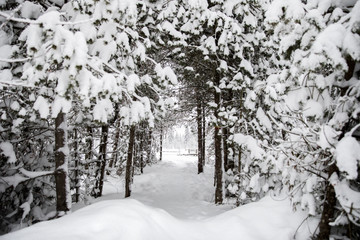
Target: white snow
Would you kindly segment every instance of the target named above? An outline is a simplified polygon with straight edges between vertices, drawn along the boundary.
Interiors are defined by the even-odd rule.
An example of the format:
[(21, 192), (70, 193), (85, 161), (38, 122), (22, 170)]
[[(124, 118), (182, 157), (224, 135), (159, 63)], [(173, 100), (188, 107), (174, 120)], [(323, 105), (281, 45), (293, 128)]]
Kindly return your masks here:
[(356, 179), (358, 174), (357, 171), (358, 168), (360, 163), (360, 145), (358, 141), (354, 138), (350, 136), (346, 136), (340, 140), (336, 147), (336, 163), (340, 171), (346, 172), (348, 180), (349, 179)]
[(234, 134), (233, 139), (235, 142), (241, 146), (246, 147), (247, 149), (250, 153), (251, 158), (258, 159), (262, 159), (265, 153), (264, 151), (259, 145), (256, 139), (249, 135), (244, 135), (240, 133), (236, 133), (238, 134)]
[(40, 16), (42, 11), (42, 7), (40, 5), (36, 4), (33, 3), (29, 1), (24, 1), (21, 8), (21, 17), (31, 19), (36, 19)]
[(0, 150), (2, 151), (1, 153), (7, 157), (8, 157), (8, 163), (15, 163), (17, 161), (16, 156), (14, 151), (13, 146), (10, 142), (1, 142), (0, 145)]
[(336, 173), (334, 173), (330, 178), (330, 182), (334, 187), (337, 199), (342, 207), (346, 212), (349, 219), (351, 221), (355, 223), (355, 219), (360, 217), (360, 193), (350, 188), (349, 185), (348, 180), (344, 179), (340, 181)]
[(324, 150), (329, 149), (334, 146), (335, 146), (337, 139), (340, 133), (334, 130), (331, 126), (327, 125), (323, 125), (321, 129), (319, 135), (318, 145)]
[(101, 121), (99, 122), (107, 123), (108, 119), (108, 118), (110, 115), (114, 110), (112, 104), (112, 102), (108, 99), (102, 99), (98, 101), (97, 102), (95, 106), (94, 105), (93, 114), (94, 120)]
[(44, 97), (40, 96), (39, 96), (35, 102), (33, 106), (33, 108), (39, 112), (41, 118), (46, 119), (48, 116), (50, 111), (50, 107), (48, 102)]
[(272, 125), (269, 118), (266, 115), (262, 108), (259, 107), (256, 113), (256, 116), (260, 122), (270, 133), (273, 132)]
[(135, 177), (131, 199), (121, 199), (123, 195), (122, 179), (111, 177), (105, 182), (104, 195), (98, 202), (83, 208), (61, 218), (36, 224), (32, 226), (0, 237), (3, 240), (15, 239), (19, 240), (66, 239), (70, 240), (85, 239), (119, 240), (123, 239), (130, 240), (150, 239), (159, 240), (165, 239), (184, 240), (206, 239), (210, 240), (227, 239), (260, 240), (274, 239), (281, 240), (294, 239), (307, 239), (309, 235), (316, 227), (316, 222), (307, 221), (299, 227), (301, 223), (308, 215), (304, 212), (293, 213), (289, 200), (275, 200), (267, 196), (258, 202), (253, 203), (230, 210), (231, 205), (218, 206), (212, 203), (213, 197), (213, 168), (207, 165), (204, 174), (197, 175), (196, 163), (197, 157), (179, 156), (172, 154), (164, 154), (164, 160), (158, 164), (144, 169), (146, 173)]
[(52, 117), (55, 118), (61, 110), (64, 113), (68, 113), (70, 110), (72, 105), (70, 101), (62, 97), (60, 97), (56, 96), (55, 99), (52, 104)]

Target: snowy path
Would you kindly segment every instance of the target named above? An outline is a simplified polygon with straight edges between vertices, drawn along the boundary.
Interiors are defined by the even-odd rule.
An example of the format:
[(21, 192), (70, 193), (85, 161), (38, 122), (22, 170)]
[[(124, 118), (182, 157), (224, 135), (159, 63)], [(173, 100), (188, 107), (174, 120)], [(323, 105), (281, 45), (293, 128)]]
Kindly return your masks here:
[(317, 225), (313, 222), (304, 224), (298, 229), (299, 225), (306, 217), (306, 212), (293, 213), (288, 201), (275, 201), (269, 197), (264, 198), (263, 200), (234, 209), (230, 206), (217, 206), (212, 203), (214, 190), (212, 185), (213, 177), (213, 168), (207, 167), (205, 173), (197, 175), (196, 158), (171, 155), (165, 155), (163, 162), (146, 168), (143, 175), (135, 176), (131, 199), (123, 199), (123, 182), (117, 178), (108, 177), (104, 190), (104, 196), (89, 206), (84, 207), (68, 215), (58, 219), (41, 223), (6, 235), (0, 236), (0, 240), (61, 240), (65, 239), (70, 240), (175, 240), (210, 240), (231, 239), (254, 240), (292, 240), (295, 233), (298, 240), (309, 239), (309, 234)]
[(159, 164), (151, 167), (145, 170), (144, 174), (136, 177), (133, 189), (132, 198), (138, 200), (147, 205), (164, 209), (172, 215), (179, 218), (186, 219), (203, 219), (203, 218), (216, 215), (232, 208), (231, 206), (216, 206), (212, 204), (214, 196), (213, 177), (213, 168), (207, 166), (204, 174), (197, 174), (197, 157), (170, 155), (164, 155), (164, 160)]

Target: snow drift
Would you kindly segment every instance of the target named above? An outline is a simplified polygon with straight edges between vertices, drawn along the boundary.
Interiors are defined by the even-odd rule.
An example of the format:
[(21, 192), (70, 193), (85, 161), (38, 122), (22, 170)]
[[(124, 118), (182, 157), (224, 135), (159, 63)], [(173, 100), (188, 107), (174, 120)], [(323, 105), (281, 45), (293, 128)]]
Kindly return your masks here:
[(188, 221), (175, 218), (163, 210), (147, 206), (133, 199), (102, 201), (83, 208), (73, 213), (58, 219), (36, 224), (27, 228), (1, 236), (1, 240), (21, 239), (32, 240), (65, 239), (69, 240), (86, 239), (118, 240), (125, 239), (133, 240), (152, 239), (160, 240), (201, 239), (213, 240), (220, 239), (230, 239), (234, 238), (243, 240), (292, 239), (296, 232), (296, 239), (306, 239), (310, 234), (307, 221), (298, 228), (306, 217), (306, 213), (292, 213), (289, 201), (275, 201), (268, 196), (261, 201), (240, 207), (214, 217), (198, 221)]

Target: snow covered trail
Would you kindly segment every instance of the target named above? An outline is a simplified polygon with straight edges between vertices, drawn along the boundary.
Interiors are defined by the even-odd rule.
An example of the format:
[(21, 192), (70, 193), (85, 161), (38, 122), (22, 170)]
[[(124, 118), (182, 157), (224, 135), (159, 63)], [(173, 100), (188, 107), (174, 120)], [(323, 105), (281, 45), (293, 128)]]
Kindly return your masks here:
[(39, 223), (29, 227), (0, 237), (1, 240), (55, 240), (59, 239), (76, 240), (80, 239), (95, 240), (199, 240), (241, 239), (246, 240), (285, 240), (292, 239), (295, 233), (298, 240), (308, 239), (316, 224), (315, 222), (306, 222), (297, 230), (302, 221), (307, 217), (305, 212), (292, 213), (289, 201), (276, 201), (267, 197), (258, 202), (233, 209), (229, 205), (217, 206), (212, 203), (214, 190), (213, 185), (213, 168), (207, 166), (204, 174), (197, 175), (196, 157), (190, 157), (171, 155), (165, 155), (164, 160), (160, 163), (144, 169), (144, 174), (135, 177), (131, 199), (123, 199), (122, 181), (117, 178), (108, 178), (105, 187), (104, 196), (89, 206), (84, 207), (71, 214), (55, 220)]
[(136, 177), (133, 188), (132, 198), (138, 200), (147, 205), (164, 209), (172, 215), (178, 218), (185, 219), (203, 219), (203, 218), (216, 215), (232, 208), (230, 205), (217, 206), (212, 203), (214, 198), (213, 176), (214, 170), (212, 167), (208, 166), (205, 170), (204, 174), (197, 174), (197, 157), (191, 156), (182, 156), (165, 154), (162, 162), (147, 169), (144, 169), (144, 174)]

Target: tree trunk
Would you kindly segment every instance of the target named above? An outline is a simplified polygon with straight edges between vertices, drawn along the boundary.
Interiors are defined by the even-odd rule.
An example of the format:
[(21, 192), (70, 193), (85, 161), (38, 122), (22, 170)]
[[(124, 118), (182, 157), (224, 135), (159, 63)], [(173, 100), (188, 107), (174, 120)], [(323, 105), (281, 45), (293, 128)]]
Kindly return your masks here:
[(205, 156), (206, 158), (205, 151), (206, 147), (205, 143), (206, 145), (205, 138), (206, 127), (205, 112), (205, 105), (203, 101), (202, 103), (202, 165), (205, 166)]
[(88, 197), (91, 194), (89, 190), (90, 190), (90, 162), (92, 161), (93, 155), (93, 128), (89, 126), (87, 128), (87, 132), (88, 134), (86, 138), (86, 143), (85, 162), (85, 168), (86, 174), (85, 185), (84, 200), (85, 204), (88, 204)]
[[(335, 190), (333, 186), (327, 181), (326, 180), (327, 187), (326, 185), (325, 196), (325, 200), (323, 205), (323, 209), (319, 225), (319, 233), (317, 237), (318, 240), (328, 240), (330, 236), (331, 227), (329, 224), (334, 216), (336, 203), (336, 199)], [(336, 164), (332, 164), (329, 168), (329, 178), (330, 178), (332, 174), (338, 171)]]
[(241, 163), (242, 149), (240, 146), (239, 148), (238, 163), (238, 169), (239, 175), (241, 172)]
[[(216, 124), (214, 132), (215, 152), (215, 204), (222, 204), (223, 200), (223, 195), (222, 168), (222, 153), (221, 144), (222, 140), (220, 122), (220, 118), (219, 114), (221, 101), (221, 93), (219, 89), (217, 89), (219, 88), (215, 89), (214, 97), (214, 101), (217, 106), (214, 113)], [(216, 71), (215, 76), (215, 86), (218, 87), (220, 83), (220, 77), (218, 73)]]
[(151, 162), (151, 158), (152, 146), (151, 148), (152, 144), (152, 131), (153, 130), (149, 129), (148, 137), (147, 150), (147, 158), (146, 163), (150, 164)]
[(79, 160), (78, 147), (78, 132), (76, 128), (74, 130), (74, 152), (75, 170), (74, 174), (75, 182), (75, 201), (76, 203), (79, 201), (80, 191), (80, 187), (79, 164), (80, 158)]
[(224, 162), (224, 166), (225, 172), (229, 169), (228, 154), (228, 147), (229, 147), (227, 142), (228, 136), (228, 129), (227, 127), (223, 127), (222, 129), (223, 135), (223, 146)]
[(104, 125), (103, 127), (102, 125), (102, 136), (99, 154), (101, 166), (100, 171), (99, 185), (97, 197), (103, 196), (102, 195), (104, 181), (104, 178), (106, 165), (107, 151), (108, 133), (108, 125)]
[(142, 134), (141, 132), (139, 136), (140, 138), (139, 148), (140, 160), (140, 170), (141, 174), (143, 174), (144, 162), (144, 158), (143, 154), (144, 150), (143, 147), (144, 149), (144, 135), (143, 135), (145, 131), (143, 129)]
[(198, 174), (202, 173), (203, 171), (203, 160), (202, 151), (203, 153), (202, 146), (202, 135), (203, 137), (202, 130), (202, 113), (201, 104), (201, 100), (199, 96), (199, 93), (197, 93), (197, 105), (196, 109), (197, 115), (197, 129), (198, 147)]
[(67, 131), (66, 114), (60, 111), (57, 116), (55, 120), (55, 172), (56, 194), (56, 210), (59, 216), (65, 212), (69, 211), (71, 207), (71, 201), (69, 181), (68, 174), (68, 151), (69, 151), (67, 143)]
[(135, 141), (135, 125), (132, 125), (130, 128), (129, 144), (128, 149), (127, 160), (126, 164), (125, 183), (125, 198), (131, 196), (131, 192), (132, 172), (132, 167), (133, 153)]
[(162, 155), (163, 141), (163, 127), (161, 123), (160, 130), (160, 159), (158, 160), (162, 161)]
[[(116, 128), (115, 137), (113, 147), (113, 151), (111, 159), (109, 162), (109, 169), (113, 168), (116, 164), (118, 158), (119, 148), (118, 150), (119, 145), (120, 131), (120, 121), (118, 121)], [(110, 173), (110, 171), (107, 171), (108, 176)]]

